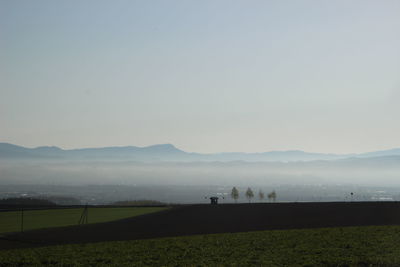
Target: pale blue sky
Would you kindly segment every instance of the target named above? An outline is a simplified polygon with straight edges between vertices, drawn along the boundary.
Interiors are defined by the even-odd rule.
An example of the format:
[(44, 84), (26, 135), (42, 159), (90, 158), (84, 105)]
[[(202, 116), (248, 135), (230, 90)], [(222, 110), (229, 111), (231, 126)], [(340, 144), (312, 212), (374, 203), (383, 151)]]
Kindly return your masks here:
[(294, 149), (319, 152), (363, 152), (400, 146), (400, 0), (288, 1), (180, 0), (104, 1), (94, 0), (42, 1), (0, 0), (0, 142), (9, 142), (25, 146), (54, 145), (66, 148), (123, 145), (143, 146), (159, 143), (172, 143), (184, 150), (198, 152), (243, 151), (248, 152)]

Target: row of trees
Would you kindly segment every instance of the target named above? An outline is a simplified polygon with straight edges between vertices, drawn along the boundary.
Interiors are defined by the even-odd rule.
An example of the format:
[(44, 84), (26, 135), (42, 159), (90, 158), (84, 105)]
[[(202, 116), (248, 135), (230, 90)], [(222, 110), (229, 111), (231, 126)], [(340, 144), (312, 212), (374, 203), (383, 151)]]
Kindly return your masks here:
[[(245, 193), (245, 195), (249, 202), (249, 204), (254, 197), (254, 194), (251, 188), (249, 186)], [(234, 200), (236, 204), (239, 197), (239, 192), (236, 187), (233, 187), (232, 191), (231, 192), (231, 196)], [(275, 201), (277, 196), (275, 190), (274, 190), (267, 195), (269, 201)], [(258, 195), (258, 199), (261, 201), (263, 201), (265, 197), (265, 195), (263, 191), (261, 190), (259, 190)]]

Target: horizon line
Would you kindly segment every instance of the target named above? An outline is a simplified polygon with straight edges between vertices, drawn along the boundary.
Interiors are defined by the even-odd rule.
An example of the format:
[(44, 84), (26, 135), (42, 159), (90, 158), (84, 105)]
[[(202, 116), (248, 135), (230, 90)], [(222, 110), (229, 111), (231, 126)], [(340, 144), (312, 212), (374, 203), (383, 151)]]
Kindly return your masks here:
[(53, 145), (44, 145), (32, 147), (14, 144), (15, 143), (4, 142), (0, 142), (0, 144), (6, 144), (20, 147), (28, 149), (49, 148), (56, 148), (60, 149), (64, 151), (72, 150), (93, 149), (116, 148), (146, 148), (158, 146), (171, 146), (176, 149), (186, 153), (202, 154), (206, 155), (217, 154), (240, 153), (247, 154), (258, 154), (278, 152), (300, 152), (312, 154), (337, 155), (336, 156), (354, 155), (358, 155), (372, 153), (377, 152), (388, 151), (398, 149), (400, 149), (399, 147), (392, 147), (387, 149), (383, 149), (364, 152), (339, 153), (321, 152), (311, 152), (304, 150), (298, 149), (276, 150), (268, 150), (261, 152), (251, 152), (237, 151), (225, 152), (227, 151), (221, 152), (194, 152), (181, 149), (175, 145), (171, 143), (161, 143), (143, 146), (127, 145), (102, 146), (94, 147), (83, 147), (69, 148), (65, 148), (61, 146)]

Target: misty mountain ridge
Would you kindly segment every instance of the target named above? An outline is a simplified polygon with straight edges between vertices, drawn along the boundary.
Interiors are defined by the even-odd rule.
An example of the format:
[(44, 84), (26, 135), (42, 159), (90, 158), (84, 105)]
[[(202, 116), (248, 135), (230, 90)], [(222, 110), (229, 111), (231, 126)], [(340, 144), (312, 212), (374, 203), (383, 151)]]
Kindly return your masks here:
[(336, 154), (312, 153), (299, 150), (275, 151), (256, 153), (232, 152), (228, 152), (207, 154), (186, 152), (177, 148), (171, 144), (160, 144), (143, 147), (131, 146), (121, 146), (92, 148), (64, 149), (54, 146), (42, 146), (34, 148), (28, 148), (8, 143), (0, 143), (0, 159), (48, 159), (91, 160), (128, 160), (148, 162), (163, 161), (180, 161), (184, 162), (199, 161), (219, 161), (223, 162), (234, 161), (263, 162), (285, 162), (306, 161), (329, 160), (339, 160), (355, 158), (372, 158), (392, 156), (400, 156), (400, 148), (357, 154)]
[(162, 160), (171, 157), (175, 158), (179, 155), (187, 154), (170, 144), (163, 144), (144, 147), (129, 146), (113, 147), (87, 148), (83, 148), (66, 150), (53, 146), (42, 146), (34, 148), (28, 148), (7, 143), (0, 143), (0, 158), (17, 159), (43, 159), (45, 158), (62, 159), (122, 159), (151, 161)]

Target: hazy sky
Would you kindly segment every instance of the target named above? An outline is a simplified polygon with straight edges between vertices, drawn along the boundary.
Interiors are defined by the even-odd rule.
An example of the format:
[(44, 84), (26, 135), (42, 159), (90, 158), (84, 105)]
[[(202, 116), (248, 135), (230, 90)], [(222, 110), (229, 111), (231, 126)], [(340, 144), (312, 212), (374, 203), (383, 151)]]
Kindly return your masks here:
[(0, 142), (9, 142), (25, 146), (56, 145), (65, 148), (124, 145), (142, 146), (160, 143), (172, 143), (183, 150), (199, 152), (244, 151), (248, 152), (295, 149), (323, 152), (362, 152), (400, 146), (400, 0), (289, 1), (174, 0), (111, 1), (87, 0), (49, 1), (35, 0), (0, 0)]

